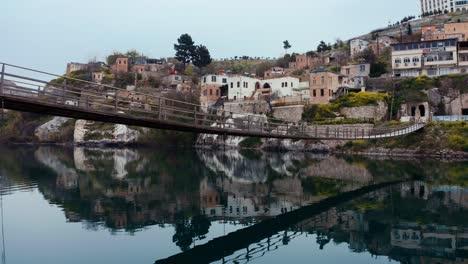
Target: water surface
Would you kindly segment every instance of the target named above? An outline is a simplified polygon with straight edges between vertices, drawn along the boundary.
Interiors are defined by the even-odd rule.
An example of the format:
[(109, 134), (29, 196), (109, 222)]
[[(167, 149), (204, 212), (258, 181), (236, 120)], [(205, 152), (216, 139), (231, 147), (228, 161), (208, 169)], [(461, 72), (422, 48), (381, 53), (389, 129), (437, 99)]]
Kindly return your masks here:
[[(197, 257), (190, 263), (204, 263), (203, 258), (215, 263), (462, 263), (468, 262), (468, 163), (462, 162), (420, 161), (326, 156), (300, 153), (214, 152), (150, 149), (124, 149), (37, 147), (1, 148), (0, 155), (0, 185), (3, 230), (1, 243), (2, 263), (165, 263), (165, 259), (177, 254), (191, 255), (195, 246), (204, 245), (216, 237), (225, 242), (229, 233), (251, 226), (253, 231), (240, 240), (228, 241), (233, 250), (222, 249)], [(373, 190), (331, 206), (324, 206), (319, 213), (309, 213), (297, 221), (277, 222), (282, 228), (262, 238), (259, 223), (300, 210), (314, 204), (323, 204), (324, 199), (348, 193), (371, 185), (399, 180), (404, 182)], [(246, 246), (243, 242), (256, 240)]]

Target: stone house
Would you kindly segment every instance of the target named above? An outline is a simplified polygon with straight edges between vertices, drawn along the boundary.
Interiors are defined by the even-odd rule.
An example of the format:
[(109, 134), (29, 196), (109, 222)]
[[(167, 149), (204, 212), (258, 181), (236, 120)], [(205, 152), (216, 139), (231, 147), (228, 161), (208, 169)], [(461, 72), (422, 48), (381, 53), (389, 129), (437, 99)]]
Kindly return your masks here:
[(104, 77), (104, 73), (100, 71), (96, 71), (98, 72), (93, 72), (92, 75), (92, 81), (97, 83), (101, 83)]
[(310, 82), (310, 104), (329, 104), (330, 100), (334, 99), (339, 89), (342, 85), (344, 77), (340, 74), (335, 73), (327, 70), (317, 70), (312, 72), (311, 70), (309, 84)]
[(127, 73), (129, 70), (129, 59), (126, 57), (118, 57), (116, 60), (115, 64), (112, 65), (111, 68), (114, 72), (123, 73)]

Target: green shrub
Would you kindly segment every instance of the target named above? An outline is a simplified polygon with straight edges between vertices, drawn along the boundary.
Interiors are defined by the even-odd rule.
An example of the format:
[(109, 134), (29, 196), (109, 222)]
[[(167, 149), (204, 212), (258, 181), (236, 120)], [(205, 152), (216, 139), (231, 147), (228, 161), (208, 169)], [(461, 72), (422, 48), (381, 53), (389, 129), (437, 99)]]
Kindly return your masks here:
[(260, 146), (262, 143), (261, 139), (256, 137), (249, 137), (241, 141), (239, 145), (243, 148), (254, 148)]

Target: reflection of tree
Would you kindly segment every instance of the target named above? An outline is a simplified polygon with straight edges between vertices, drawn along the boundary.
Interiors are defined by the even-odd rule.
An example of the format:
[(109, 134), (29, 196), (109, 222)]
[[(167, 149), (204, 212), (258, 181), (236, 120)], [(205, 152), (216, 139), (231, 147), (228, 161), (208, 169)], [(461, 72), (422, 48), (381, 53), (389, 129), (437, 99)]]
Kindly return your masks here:
[(320, 250), (323, 250), (325, 245), (329, 243), (332, 240), (326, 235), (318, 234), (317, 237), (317, 244), (321, 245), (320, 246)]
[(205, 236), (208, 232), (211, 225), (210, 220), (206, 217), (202, 215), (194, 216), (190, 221), (184, 218), (176, 222), (175, 229), (176, 232), (173, 237), (173, 241), (176, 245), (180, 247), (183, 252), (189, 249), (194, 240), (194, 238), (200, 240), (206, 238)]

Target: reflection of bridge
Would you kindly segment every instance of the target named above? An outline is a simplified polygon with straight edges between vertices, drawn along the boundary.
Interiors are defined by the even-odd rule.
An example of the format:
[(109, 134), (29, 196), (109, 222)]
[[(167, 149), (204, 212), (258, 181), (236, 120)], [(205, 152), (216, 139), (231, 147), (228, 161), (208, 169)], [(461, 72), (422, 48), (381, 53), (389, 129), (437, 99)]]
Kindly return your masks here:
[[(277, 241), (278, 233), (284, 231), (293, 226), (328, 210), (340, 204), (377, 190), (400, 183), (400, 181), (396, 182), (390, 182), (377, 184), (368, 186), (325, 199), (317, 203), (276, 217), (271, 219), (265, 220), (260, 223), (231, 233), (222, 237), (216, 238), (203, 245), (197, 246), (187, 251), (177, 254), (166, 259), (156, 261), (155, 264), (190, 263), (195, 260), (199, 263), (209, 263), (223, 259), (227, 256), (229, 256), (242, 249), (247, 249), (247, 253), (238, 255), (231, 260), (236, 264), (235, 260), (247, 260), (252, 257), (254, 252), (262, 255), (266, 252), (271, 250), (272, 241)], [(286, 235), (286, 239), (293, 238), (295, 234), (291, 236)], [(249, 247), (253, 244), (258, 244), (254, 247)], [(265, 252), (265, 241), (267, 246)], [(278, 244), (274, 242), (274, 247)]]
[[(1, 107), (14, 110), (74, 118), (162, 129), (201, 133), (225, 135), (291, 139), (319, 139), (323, 140), (344, 139), (371, 139), (395, 137), (412, 133), (424, 127), (424, 124), (410, 124), (385, 128), (368, 128), (321, 126), (310, 127), (305, 123), (294, 123), (276, 119), (272, 119), (257, 115), (237, 114), (218, 109), (208, 108), (185, 102), (137, 92), (131, 92), (110, 86), (51, 74), (8, 64), (2, 64), (2, 69), (0, 78), (0, 93)], [(59, 78), (52, 82), (43, 79)]]

